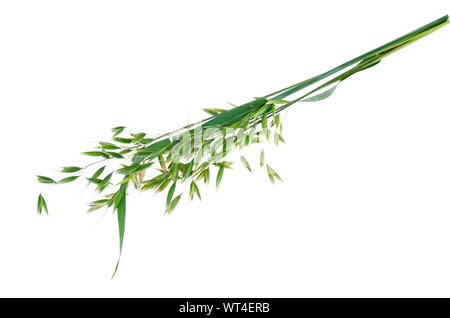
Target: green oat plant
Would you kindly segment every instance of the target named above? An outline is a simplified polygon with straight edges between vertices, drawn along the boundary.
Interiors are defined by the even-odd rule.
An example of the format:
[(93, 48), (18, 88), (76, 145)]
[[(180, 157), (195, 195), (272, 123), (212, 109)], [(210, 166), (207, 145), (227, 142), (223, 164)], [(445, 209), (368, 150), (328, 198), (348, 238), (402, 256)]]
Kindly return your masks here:
[[(181, 185), (186, 184), (188, 200), (201, 199), (199, 183), (209, 184), (211, 173), (215, 172), (215, 187), (219, 187), (225, 170), (231, 168), (232, 162), (226, 160), (229, 153), (264, 141), (269, 141), (277, 144), (283, 141), (280, 113), (296, 103), (320, 101), (332, 95), (338, 84), (355, 74), (376, 65), (385, 57), (448, 24), (447, 15), (424, 26), (316, 76), (261, 97), (256, 98), (240, 106), (231, 105), (229, 110), (215, 108), (204, 109), (210, 117), (172, 132), (154, 137), (142, 132), (131, 133), (123, 126), (113, 128), (111, 142), (100, 142), (96, 148), (81, 154), (98, 159), (85, 167), (71, 166), (63, 167), (60, 172), (66, 176), (58, 180), (43, 176), (37, 176), (38, 182), (50, 185), (63, 184), (82, 179), (96, 188), (99, 198), (89, 204), (89, 212), (104, 208), (111, 208), (117, 215), (119, 234), (119, 257), (113, 274), (113, 278), (119, 265), (123, 245), (125, 228), (127, 189), (131, 186), (140, 191), (152, 190), (156, 192), (167, 191), (165, 213), (170, 214), (176, 208), (183, 194)], [(266, 169), (269, 180), (273, 183), (282, 180), (274, 169), (266, 164), (263, 150), (259, 159), (259, 166)], [(43, 196), (39, 194), (37, 208), (39, 215), (44, 211), (48, 214), (47, 204)], [(241, 155), (241, 163), (252, 172), (251, 164)]]

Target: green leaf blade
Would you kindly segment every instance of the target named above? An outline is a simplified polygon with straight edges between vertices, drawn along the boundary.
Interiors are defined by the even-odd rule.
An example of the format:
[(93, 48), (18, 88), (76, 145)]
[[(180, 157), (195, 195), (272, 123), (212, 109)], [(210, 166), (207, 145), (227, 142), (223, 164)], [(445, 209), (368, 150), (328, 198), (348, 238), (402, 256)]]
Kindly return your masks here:
[(260, 154), (260, 167), (262, 168), (264, 165), (265, 161), (265, 157), (264, 150), (262, 150)]
[(113, 279), (115, 275), (119, 266), (120, 261), (122, 253), (123, 245), (125, 230), (126, 208), (126, 192), (127, 184), (122, 184), (119, 189), (120, 195), (120, 199), (118, 203), (116, 208), (117, 214), (118, 223), (119, 237), (119, 256), (115, 269), (112, 276)]

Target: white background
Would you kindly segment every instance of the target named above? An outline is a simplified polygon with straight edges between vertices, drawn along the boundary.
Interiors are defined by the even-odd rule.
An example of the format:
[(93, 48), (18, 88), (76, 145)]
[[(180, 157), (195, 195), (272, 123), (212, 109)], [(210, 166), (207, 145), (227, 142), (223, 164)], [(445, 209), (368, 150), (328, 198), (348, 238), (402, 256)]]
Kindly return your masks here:
[[(119, 124), (158, 135), (203, 117), (200, 107), (222, 107), (226, 101), (242, 103), (326, 70), (449, 13), (449, 1), (379, 1), (370, 7), (359, 1), (2, 1), (0, 5), (0, 101), (1, 113), (0, 296), (248, 297), (379, 296), (450, 296), (450, 111), (448, 97), (450, 42), (450, 25), (387, 58), (380, 64), (345, 81), (331, 98), (319, 103), (299, 104), (291, 108), (284, 122), (285, 146), (267, 147), (266, 156), (285, 182), (274, 186), (256, 166), (256, 151), (247, 156), (256, 171), (253, 177), (240, 165), (225, 174), (220, 192), (202, 187), (203, 203), (183, 201), (170, 217), (163, 217), (165, 196), (148, 192), (130, 194), (123, 257), (116, 279), (109, 280), (119, 251), (116, 219), (109, 211), (86, 215), (86, 203), (94, 198), (82, 183), (51, 188), (35, 183), (35, 174), (55, 176), (58, 167), (80, 163), (80, 152), (109, 137), (109, 129)], [(36, 199), (41, 190), (48, 201), (50, 217), (36, 215)]]

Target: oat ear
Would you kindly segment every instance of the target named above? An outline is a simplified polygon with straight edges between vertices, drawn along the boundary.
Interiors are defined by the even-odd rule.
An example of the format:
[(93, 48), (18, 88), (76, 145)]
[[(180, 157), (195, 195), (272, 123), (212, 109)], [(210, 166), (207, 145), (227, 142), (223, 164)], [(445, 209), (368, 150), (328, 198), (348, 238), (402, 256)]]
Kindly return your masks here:
[[(110, 208), (117, 214), (119, 238), (119, 256), (113, 276), (117, 273), (123, 246), (125, 229), (127, 188), (130, 181), (140, 191), (152, 190), (156, 192), (163, 192), (169, 186), (165, 204), (165, 214), (171, 214), (179, 203), (183, 192), (177, 193), (184, 185), (189, 187), (189, 199), (192, 200), (196, 194), (201, 199), (200, 191), (195, 181), (203, 180), (205, 184), (209, 183), (211, 173), (217, 170), (215, 186), (219, 188), (223, 178), (224, 170), (232, 168), (232, 162), (225, 160), (229, 153), (265, 141), (276, 143), (284, 142), (280, 113), (298, 102), (318, 102), (330, 97), (340, 83), (355, 74), (375, 66), (387, 56), (448, 24), (448, 15), (439, 19), (325, 72), (308, 79), (261, 97), (257, 97), (250, 101), (239, 106), (231, 104), (228, 110), (220, 108), (211, 108), (203, 109), (210, 117), (168, 133), (152, 136), (142, 132), (129, 132), (125, 126), (117, 126), (111, 129), (112, 135), (110, 141), (100, 141), (97, 146), (81, 154), (97, 160), (86, 166), (67, 166), (62, 168), (63, 177), (56, 180), (42, 175), (37, 176), (37, 182), (47, 185), (65, 184), (85, 179), (88, 186), (93, 186), (101, 197), (90, 203), (88, 213), (103, 208)], [(259, 156), (260, 168), (266, 167), (268, 177), (271, 182), (282, 181), (276, 171), (266, 163), (264, 149)], [(37, 205), (37, 214), (48, 213), (47, 205), (43, 196), (39, 193)], [(245, 168), (252, 172), (249, 162), (241, 155), (240, 159)], [(300, 96), (294, 98), (293, 95), (300, 92)], [(316, 83), (315, 89), (310, 87)]]

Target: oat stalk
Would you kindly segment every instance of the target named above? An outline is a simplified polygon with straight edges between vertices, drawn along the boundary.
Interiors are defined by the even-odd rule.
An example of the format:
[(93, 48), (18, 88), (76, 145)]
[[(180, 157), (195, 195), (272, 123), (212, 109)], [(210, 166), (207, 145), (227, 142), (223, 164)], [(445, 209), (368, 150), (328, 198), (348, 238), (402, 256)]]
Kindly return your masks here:
[[(63, 184), (79, 180), (83, 180), (94, 186), (99, 198), (89, 204), (89, 212), (104, 208), (110, 208), (117, 213), (119, 232), (119, 258), (114, 271), (113, 278), (119, 265), (124, 240), (127, 190), (132, 187), (140, 191), (167, 192), (165, 210), (166, 214), (172, 213), (183, 195), (181, 184), (189, 184), (187, 196), (189, 200), (201, 199), (199, 183), (209, 184), (211, 173), (215, 172), (215, 186), (219, 189), (225, 170), (232, 168), (233, 163), (227, 160), (227, 156), (231, 151), (246, 148), (253, 144), (268, 141), (277, 144), (284, 142), (280, 113), (297, 102), (315, 102), (330, 97), (340, 83), (356, 73), (378, 64), (383, 58), (442, 27), (449, 23), (447, 15), (418, 29), (321, 74), (238, 106), (232, 105), (230, 109), (209, 108), (204, 110), (211, 116), (205, 119), (177, 130), (155, 137), (142, 132), (132, 133), (122, 126), (113, 128), (111, 140), (107, 142), (100, 142), (96, 148), (81, 154), (95, 158), (95, 162), (84, 167), (72, 166), (63, 167), (60, 172), (66, 176), (56, 180), (45, 176), (38, 176), (38, 182), (51, 185)], [(281, 181), (280, 176), (266, 162), (263, 150), (258, 160), (260, 168), (266, 167), (268, 177), (271, 182)], [(39, 194), (37, 207), (39, 215), (44, 211), (48, 214), (47, 205), (43, 195)], [(251, 165), (245, 157), (241, 156), (240, 160), (247, 170), (253, 172)]]

